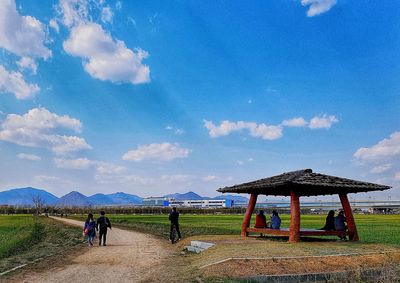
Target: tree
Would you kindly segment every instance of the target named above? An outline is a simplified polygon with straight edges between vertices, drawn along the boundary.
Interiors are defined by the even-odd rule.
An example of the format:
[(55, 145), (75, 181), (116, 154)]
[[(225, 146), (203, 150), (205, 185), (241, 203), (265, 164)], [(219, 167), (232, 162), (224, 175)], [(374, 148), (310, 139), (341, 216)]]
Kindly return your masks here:
[(33, 203), (33, 206), (35, 210), (35, 215), (39, 215), (41, 212), (44, 206), (44, 201), (42, 197), (38, 195), (33, 195), (31, 199)]

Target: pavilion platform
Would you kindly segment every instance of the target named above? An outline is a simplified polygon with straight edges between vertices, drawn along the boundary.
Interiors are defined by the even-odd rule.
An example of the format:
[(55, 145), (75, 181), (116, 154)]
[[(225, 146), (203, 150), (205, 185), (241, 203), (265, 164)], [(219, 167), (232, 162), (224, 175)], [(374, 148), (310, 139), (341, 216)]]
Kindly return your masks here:
[[(359, 237), (354, 219), (353, 214), (347, 194), (390, 189), (392, 187), (383, 185), (316, 173), (309, 169), (304, 169), (285, 173), (271, 177), (228, 187), (221, 188), (216, 191), (223, 193), (242, 193), (251, 194), (242, 225), (242, 236), (247, 237), (251, 232), (274, 235), (289, 236), (289, 242), (299, 242), (301, 236), (348, 236), (351, 241), (358, 241)], [(338, 195), (343, 208), (347, 224), (347, 231), (329, 231), (302, 228), (300, 224), (300, 196), (308, 196), (334, 195)], [(290, 227), (277, 230), (266, 228), (250, 228), (249, 225), (257, 200), (258, 195), (290, 196)]]

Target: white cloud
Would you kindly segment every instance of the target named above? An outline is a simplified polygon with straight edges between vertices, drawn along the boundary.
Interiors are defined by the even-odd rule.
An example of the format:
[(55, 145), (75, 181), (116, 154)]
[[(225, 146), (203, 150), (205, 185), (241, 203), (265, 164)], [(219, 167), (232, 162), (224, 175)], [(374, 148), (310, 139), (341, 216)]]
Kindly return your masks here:
[(237, 160), (236, 163), (241, 166), (246, 164), (247, 163), (253, 162), (254, 160), (254, 159), (250, 157), (251, 158), (249, 158), (246, 160)]
[(101, 14), (101, 18), (102, 22), (107, 23), (105, 22), (111, 23), (113, 18), (113, 14), (110, 7), (104, 7), (102, 10)]
[(63, 45), (66, 52), (74, 56), (82, 57), (85, 70), (93, 77), (102, 80), (108, 80), (112, 82), (129, 82), (133, 84), (145, 83), (150, 81), (150, 70), (148, 66), (142, 64), (142, 60), (148, 57), (148, 53), (139, 48), (134, 51), (126, 47), (124, 41), (113, 40), (111, 36), (105, 32), (101, 26), (95, 23), (87, 23), (72, 28), (69, 38), (65, 41)]
[(400, 181), (400, 172), (397, 172), (394, 177), (395, 180)]
[(16, 9), (16, 4), (14, 0), (2, 0), (0, 7), (0, 47), (1, 47), (17, 55), (27, 57), (41, 58), (46, 59), (52, 56), (51, 50), (48, 49), (44, 44), (46, 40), (45, 26), (35, 18), (31, 16), (21, 16)]
[[(149, 53), (139, 48), (132, 50), (128, 48), (123, 41), (119, 40), (113, 39), (111, 35), (104, 30), (102, 26), (97, 23), (90, 21), (88, 14), (88, 2), (80, 0), (60, 0), (59, 11), (63, 16), (62, 23), (69, 28), (70, 34), (63, 44), (64, 50), (68, 53), (82, 58), (85, 71), (93, 77), (97, 79), (110, 81), (114, 83), (124, 82), (128, 83), (137, 84), (146, 83), (150, 81), (150, 68), (141, 62), (149, 56)], [(112, 13), (108, 6), (102, 10), (102, 20), (107, 21), (112, 21)]]
[(373, 167), (370, 171), (370, 173), (377, 174), (379, 174), (387, 171), (391, 169), (392, 168), (392, 164), (386, 164), (382, 165)]
[(328, 129), (333, 125), (331, 124), (338, 122), (338, 119), (333, 115), (328, 116), (325, 114), (322, 116), (315, 116), (308, 123), (303, 117), (298, 117), (282, 121), (282, 123), (278, 125), (268, 125), (264, 123), (258, 124), (254, 122), (250, 122), (240, 121), (234, 122), (227, 120), (222, 121), (220, 125), (216, 125), (211, 121), (203, 120), (205, 128), (209, 131), (209, 135), (211, 138), (215, 138), (228, 135), (234, 132), (239, 132), (245, 130), (249, 132), (250, 136), (261, 138), (267, 140), (273, 140), (281, 138), (283, 135), (283, 127), (303, 127), (307, 126), (311, 129), (319, 129), (323, 128)]
[(311, 119), (309, 123), (309, 128), (312, 129), (327, 129), (331, 128), (332, 124), (338, 122), (338, 119), (333, 115), (328, 116), (325, 114), (322, 116), (316, 116)]
[(133, 18), (129, 16), (128, 15), (127, 22), (127, 23), (132, 25), (134, 26), (138, 25), (137, 24), (134, 18)]
[(107, 173), (103, 173), (101, 174), (96, 174), (95, 177), (96, 182), (100, 184), (110, 184), (133, 185), (151, 185), (156, 183), (155, 179), (146, 177), (143, 177), (131, 174), (129, 175), (112, 173), (106, 174)]
[(166, 126), (166, 128), (165, 129), (169, 131), (174, 131), (172, 132), (176, 135), (181, 135), (185, 133), (185, 131), (184, 130), (179, 128), (175, 128), (171, 126)]
[(279, 139), (282, 135), (282, 130), (283, 130), (281, 126), (277, 126), (269, 125), (263, 123), (259, 124), (252, 122), (245, 122), (243, 121), (233, 122), (226, 120), (222, 122), (218, 127), (211, 121), (204, 120), (204, 124), (205, 128), (209, 130), (210, 137), (214, 138), (231, 134), (233, 132), (237, 132), (247, 128), (251, 136), (255, 137), (259, 137), (263, 139), (270, 140)]
[(35, 74), (37, 73), (37, 66), (36, 61), (29, 57), (21, 57), (21, 58), (18, 62), (17, 60), (17, 64), (22, 70), (25, 69), (30, 69), (34, 75)]
[(189, 155), (190, 151), (189, 149), (183, 148), (178, 144), (173, 144), (165, 142), (166, 143), (157, 144), (155, 143), (147, 145), (140, 145), (137, 149), (129, 151), (123, 155), (122, 159), (125, 160), (139, 162), (144, 160), (167, 161), (171, 161), (175, 159), (181, 158), (185, 158)]
[(20, 153), (16, 156), (20, 159), (34, 161), (39, 161), (42, 159), (38, 156), (33, 154), (31, 154)]
[(0, 92), (6, 93), (10, 93), (14, 94), (17, 99), (27, 99), (35, 95), (40, 89), (37, 84), (30, 84), (25, 81), (22, 74), (18, 72), (9, 72), (0, 64)]
[(122, 166), (121, 166), (106, 162), (96, 162), (97, 166), (96, 171), (100, 174), (117, 174), (124, 173), (126, 170), (126, 168)]
[(8, 114), (5, 120), (0, 125), (0, 140), (9, 142), (23, 146), (46, 148), (59, 155), (91, 148), (84, 139), (76, 136), (69, 136), (57, 133), (59, 130), (64, 129), (72, 130), (79, 133), (81, 129), (82, 125), (80, 121), (66, 115), (60, 116), (51, 112), (44, 108), (35, 108), (30, 110), (25, 115), (12, 114)]
[(78, 185), (68, 180), (66, 180), (56, 176), (42, 175), (36, 175), (38, 176), (34, 176), (34, 182), (35, 182), (41, 185), (60, 187), (60, 185), (65, 187), (66, 185), (69, 189), (72, 186), (76, 186)]
[(303, 119), (305, 118), (299, 117), (298, 117), (282, 121), (282, 125), (288, 127), (303, 127), (307, 125), (307, 122)]
[(167, 184), (176, 183), (189, 183), (193, 180), (193, 176), (180, 174), (175, 174), (177, 175), (163, 175), (160, 177), (160, 181), (163, 183)]
[(76, 169), (80, 170), (87, 169), (94, 163), (92, 161), (86, 158), (68, 159), (56, 158), (55, 157), (54, 162), (57, 168), (70, 169)]
[(88, 4), (87, 0), (60, 0), (58, 8), (58, 13), (63, 16), (62, 17), (62, 23), (67, 27), (71, 27), (75, 25), (83, 24), (83, 23), (87, 22), (88, 14)]
[(211, 175), (206, 176), (202, 177), (202, 180), (206, 182), (211, 182), (217, 180), (217, 176)]
[(60, 29), (58, 24), (56, 20), (55, 19), (51, 19), (49, 22), (49, 26), (54, 29), (57, 33), (59, 33)]
[(309, 4), (309, 7), (307, 11), (307, 16), (310, 17), (316, 16), (326, 12), (330, 10), (337, 2), (337, 0), (301, 0), (301, 4), (304, 6), (308, 6)]
[(371, 147), (363, 147), (359, 149), (354, 153), (354, 157), (362, 161), (369, 162), (379, 162), (387, 160), (395, 157), (400, 156), (400, 132), (393, 132), (388, 139), (384, 139), (380, 141), (376, 144)]

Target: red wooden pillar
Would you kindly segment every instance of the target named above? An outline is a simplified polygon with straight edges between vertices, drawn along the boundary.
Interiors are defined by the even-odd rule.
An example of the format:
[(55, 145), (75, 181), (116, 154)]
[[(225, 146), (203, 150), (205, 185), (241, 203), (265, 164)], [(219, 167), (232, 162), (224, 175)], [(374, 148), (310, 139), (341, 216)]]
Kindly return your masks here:
[(293, 191), (292, 190), (290, 195), (291, 199), (291, 210), (290, 227), (289, 242), (299, 242), (300, 240), (300, 205), (299, 196)]
[(339, 194), (339, 196), (346, 218), (348, 228), (349, 232), (349, 236), (350, 240), (355, 241), (359, 241), (359, 238), (351, 207), (348, 199), (347, 194)]
[(246, 211), (242, 225), (242, 230), (241, 234), (243, 237), (247, 237), (248, 236), (248, 232), (246, 230), (249, 226), (252, 214), (254, 210), (258, 195), (256, 194), (251, 194), (247, 209), (246, 210)]

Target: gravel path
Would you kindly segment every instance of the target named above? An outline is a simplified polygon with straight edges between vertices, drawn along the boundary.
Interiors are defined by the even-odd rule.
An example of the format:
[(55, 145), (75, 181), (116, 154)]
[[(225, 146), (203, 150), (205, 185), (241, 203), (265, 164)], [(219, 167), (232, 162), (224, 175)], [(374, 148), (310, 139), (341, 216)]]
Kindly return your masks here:
[[(165, 242), (150, 235), (137, 232), (114, 228), (108, 231), (107, 238), (107, 246), (98, 246), (98, 238), (94, 247), (86, 247), (82, 249), (82, 253), (74, 258), (70, 264), (60, 267), (56, 267), (40, 272), (29, 273), (25, 275), (21, 282), (63, 282), (61, 283), (73, 282), (165, 282), (165, 272), (168, 260), (171, 255), (172, 250), (167, 247)], [(82, 222), (70, 219), (54, 218), (58, 220), (71, 225), (82, 226)]]

